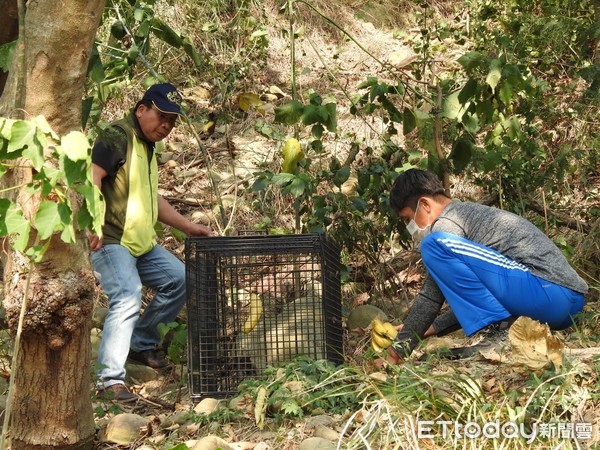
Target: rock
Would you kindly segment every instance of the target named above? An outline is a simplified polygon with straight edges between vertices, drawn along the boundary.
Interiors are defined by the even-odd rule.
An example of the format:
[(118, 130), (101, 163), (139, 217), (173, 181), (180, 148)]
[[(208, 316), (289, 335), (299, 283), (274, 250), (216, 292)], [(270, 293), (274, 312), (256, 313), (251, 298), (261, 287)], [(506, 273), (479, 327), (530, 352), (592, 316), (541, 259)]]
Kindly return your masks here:
[(146, 382), (155, 380), (159, 378), (160, 374), (155, 370), (147, 366), (141, 364), (131, 363), (127, 362), (125, 367), (127, 376), (127, 378), (133, 380), (137, 382)]
[(205, 398), (195, 406), (194, 411), (198, 414), (209, 415), (217, 410), (221, 401), (213, 398)]
[(98, 353), (99, 347), (101, 343), (101, 338), (102, 332), (101, 330), (97, 328), (93, 328), (91, 331), (90, 337), (91, 347), (91, 354), (92, 360), (96, 360), (98, 356)]
[(158, 164), (162, 165), (173, 159), (174, 155), (174, 153), (172, 152), (164, 152), (159, 154), (157, 160), (158, 160)]
[(308, 430), (315, 429), (321, 426), (327, 426), (331, 427), (336, 425), (336, 421), (331, 416), (325, 415), (318, 415), (310, 417), (306, 422), (305, 427)]
[(100, 306), (94, 309), (92, 320), (92, 326), (93, 328), (102, 329), (103, 327), (104, 321), (108, 312), (108, 308)]
[(181, 426), (188, 422), (191, 418), (190, 415), (190, 411), (179, 411), (168, 416), (162, 420), (161, 424), (161, 428), (166, 429), (171, 428), (177, 425)]
[(329, 440), (329, 441), (336, 442), (338, 441), (340, 437), (340, 433), (329, 427), (320, 425), (316, 427), (315, 431), (314, 436)]
[(366, 304), (368, 305), (362, 305), (355, 308), (351, 311), (347, 319), (347, 329), (352, 330), (359, 328), (367, 328), (371, 323), (373, 319), (378, 318), (383, 321), (387, 321), (388, 319), (386, 314), (376, 306)]
[(272, 447), (265, 442), (260, 442), (253, 447), (252, 450), (271, 450)]
[(192, 214), (191, 218), (193, 222), (204, 224), (208, 225), (209, 224), (214, 221), (214, 217), (211, 213), (207, 213), (203, 211), (194, 211)]
[(404, 67), (404, 66), (408, 65), (413, 62), (417, 59), (417, 55), (415, 54), (413, 50), (407, 47), (397, 51), (391, 52), (388, 56), (388, 62), (392, 65), (398, 68)]
[(173, 160), (170, 160), (165, 163), (165, 165), (166, 167), (171, 168), (175, 168), (179, 165), (177, 161)]
[(350, 177), (341, 185), (340, 189), (343, 194), (349, 196), (356, 195), (358, 186), (358, 179), (355, 177)]
[(329, 440), (318, 437), (312, 437), (305, 440), (299, 445), (298, 450), (336, 450), (336, 445)]
[(192, 450), (236, 450), (231, 445), (224, 440), (216, 436), (206, 436), (197, 441), (195, 445), (192, 448)]
[(111, 442), (120, 445), (127, 445), (131, 444), (146, 434), (147, 430), (146, 428), (149, 422), (149, 419), (136, 414), (128, 413), (123, 413), (115, 416), (111, 419), (107, 426), (104, 437), (102, 439), (103, 442)]

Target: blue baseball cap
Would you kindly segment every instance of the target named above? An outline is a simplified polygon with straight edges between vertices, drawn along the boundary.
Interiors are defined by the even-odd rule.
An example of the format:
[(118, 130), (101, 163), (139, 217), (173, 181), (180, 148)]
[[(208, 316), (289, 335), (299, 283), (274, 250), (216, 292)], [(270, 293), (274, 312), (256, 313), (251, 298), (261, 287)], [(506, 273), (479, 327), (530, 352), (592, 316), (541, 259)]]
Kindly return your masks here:
[(162, 112), (167, 113), (181, 115), (181, 104), (183, 100), (182, 96), (172, 84), (168, 83), (160, 83), (152, 86), (146, 91), (142, 99), (151, 101), (156, 108)]

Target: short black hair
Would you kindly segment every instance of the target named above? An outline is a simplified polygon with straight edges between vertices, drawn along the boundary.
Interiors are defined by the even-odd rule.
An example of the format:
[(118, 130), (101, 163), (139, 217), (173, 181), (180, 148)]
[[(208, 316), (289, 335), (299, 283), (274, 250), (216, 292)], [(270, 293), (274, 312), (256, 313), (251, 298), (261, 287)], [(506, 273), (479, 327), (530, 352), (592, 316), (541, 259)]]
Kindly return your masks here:
[(390, 207), (397, 213), (408, 206), (415, 210), (419, 198), (426, 196), (446, 195), (443, 185), (437, 176), (431, 172), (418, 169), (410, 169), (398, 175), (391, 189), (390, 196)]
[(135, 113), (139, 107), (139, 106), (143, 105), (147, 107), (148, 108), (152, 108), (153, 104), (153, 103), (151, 100), (143, 99), (139, 101), (138, 101), (134, 107), (133, 110)]

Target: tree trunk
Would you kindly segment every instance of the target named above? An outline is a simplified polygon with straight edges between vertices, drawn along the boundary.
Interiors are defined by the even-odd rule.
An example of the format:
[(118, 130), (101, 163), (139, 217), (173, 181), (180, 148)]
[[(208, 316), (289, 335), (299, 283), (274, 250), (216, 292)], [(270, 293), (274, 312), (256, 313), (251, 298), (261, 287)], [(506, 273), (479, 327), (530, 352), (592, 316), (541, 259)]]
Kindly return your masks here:
[[(15, 329), (26, 288), (28, 275), (31, 270), (27, 308), (17, 363), (18, 370), (13, 375), (13, 412), (8, 435), (13, 449), (91, 448), (95, 430), (90, 394), (90, 342), (91, 314), (94, 298), (94, 285), (85, 236), (80, 233), (76, 245), (66, 245), (55, 235), (42, 262), (30, 267), (27, 258), (15, 251), (8, 251), (4, 271), (6, 297), (4, 301), (10, 328)], [(18, 81), (17, 58), (13, 61), (6, 86), (0, 101), (0, 115), (8, 116), (25, 115), (31, 117), (43, 114), (55, 131), (62, 135), (81, 128), (81, 101), (89, 56), (106, 0), (68, 0), (57, 2), (53, 0), (28, 1), (25, 19), (24, 54), (25, 80), (24, 103), (20, 112), (16, 93)], [(3, 183), (31, 179), (31, 170), (19, 169), (4, 177)], [(35, 209), (31, 199), (20, 198), (21, 206), (26, 213)]]

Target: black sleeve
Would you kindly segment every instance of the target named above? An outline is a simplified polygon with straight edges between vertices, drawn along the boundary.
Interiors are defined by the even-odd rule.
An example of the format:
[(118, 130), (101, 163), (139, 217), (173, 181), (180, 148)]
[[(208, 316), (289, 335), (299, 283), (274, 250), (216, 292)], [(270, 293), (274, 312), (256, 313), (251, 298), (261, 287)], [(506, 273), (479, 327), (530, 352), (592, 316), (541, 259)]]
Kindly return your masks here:
[(432, 325), (442, 306), (445, 300), (444, 296), (431, 276), (428, 273), (421, 289), (415, 300), (410, 312), (404, 322), (404, 328), (397, 334), (394, 344), (393, 349), (400, 357), (404, 358), (409, 356), (422, 339), (429, 326)]
[(124, 164), (126, 155), (127, 145), (127, 137), (125, 131), (118, 127), (110, 126), (101, 132), (96, 140), (92, 149), (92, 162), (105, 169), (110, 177), (114, 178), (119, 168)]

